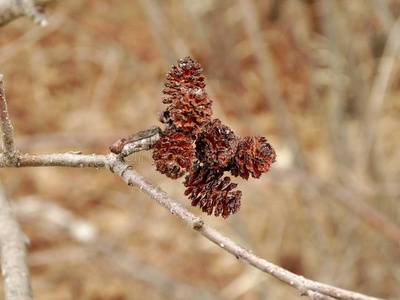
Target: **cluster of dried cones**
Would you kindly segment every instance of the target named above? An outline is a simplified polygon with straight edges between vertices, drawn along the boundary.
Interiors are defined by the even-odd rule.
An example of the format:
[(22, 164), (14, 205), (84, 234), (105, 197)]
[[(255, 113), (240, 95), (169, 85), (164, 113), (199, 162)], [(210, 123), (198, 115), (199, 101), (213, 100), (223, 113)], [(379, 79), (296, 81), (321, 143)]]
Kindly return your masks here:
[(158, 171), (173, 179), (178, 178), (189, 172), (185, 179), (184, 184), (186, 188), (185, 194), (191, 199), (193, 206), (198, 206), (208, 214), (221, 215), (225, 218), (239, 210), (242, 191), (233, 191), (238, 184), (230, 182), (230, 177), (223, 177), (224, 172), (228, 171), (233, 175), (248, 179), (250, 175), (255, 178), (259, 178), (261, 174), (267, 172), (276, 158), (276, 153), (265, 137), (239, 137), (228, 127), (222, 124), (219, 119), (211, 119), (212, 111), (211, 106), (212, 102), (204, 90), (205, 86), (205, 78), (202, 74), (201, 65), (189, 57), (178, 60), (178, 66), (173, 66), (166, 76), (165, 88), (163, 92), (167, 97), (163, 98), (163, 104), (170, 104), (165, 111), (159, 114), (159, 120), (167, 126), (160, 139), (154, 146), (153, 158)]

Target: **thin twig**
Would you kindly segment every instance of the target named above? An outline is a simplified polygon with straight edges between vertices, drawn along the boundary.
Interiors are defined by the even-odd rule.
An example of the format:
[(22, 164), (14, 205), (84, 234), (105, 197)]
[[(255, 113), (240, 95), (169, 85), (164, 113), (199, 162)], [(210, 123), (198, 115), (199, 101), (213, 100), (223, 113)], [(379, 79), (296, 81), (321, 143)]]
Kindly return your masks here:
[(400, 16), (393, 26), (388, 36), (384, 51), (379, 64), (377, 74), (374, 80), (369, 98), (366, 104), (365, 114), (362, 125), (362, 132), (361, 136), (363, 140), (360, 148), (358, 166), (361, 172), (365, 171), (368, 165), (368, 159), (370, 156), (376, 130), (378, 122), (377, 121), (380, 109), (384, 101), (393, 71), (396, 65), (396, 60), (400, 55), (400, 41), (399, 37), (400, 33)]
[(85, 155), (77, 153), (71, 152), (66, 153), (58, 154), (46, 154), (34, 155), (26, 154), (19, 156), (18, 161), (11, 165), (6, 162), (5, 156), (0, 154), (0, 167), (39, 167), (58, 166), (78, 168), (88, 167), (93, 168), (104, 168), (106, 161), (106, 156), (102, 155)]
[[(319, 12), (323, 17), (321, 19), (323, 31), (328, 41), (328, 63), (332, 78), (332, 82), (329, 86), (330, 91), (328, 115), (328, 128), (330, 132), (330, 138), (335, 159), (339, 163), (345, 165), (349, 163), (348, 141), (346, 139), (344, 128), (344, 111), (345, 107), (344, 103), (345, 95), (343, 74), (344, 72), (344, 61), (341, 56), (341, 47), (339, 37), (341, 33), (339, 28), (337, 19), (343, 20), (343, 16), (339, 15), (336, 8), (336, 2), (327, 0), (318, 2)], [(336, 145), (341, 145), (341, 147), (337, 147)]]
[(136, 134), (130, 135), (128, 139), (129, 143), (124, 146), (120, 154), (124, 157), (128, 156), (133, 153), (145, 150), (149, 150), (153, 148), (155, 143), (160, 139), (162, 131), (160, 127), (156, 126), (152, 126), (149, 130), (141, 131)]
[(5, 300), (28, 300), (33, 299), (30, 283), (29, 272), (26, 261), (26, 254), (25, 243), (27, 239), (22, 233), (10, 204), (1, 186), (0, 187), (0, 248), (1, 258), (2, 274), (4, 279), (5, 293)]
[(316, 282), (290, 272), (259, 257), (250, 251), (240, 246), (222, 234), (206, 224), (198, 217), (193, 214), (159, 188), (153, 185), (137, 172), (120, 160), (110, 157), (112, 161), (108, 163), (110, 170), (116, 173), (129, 185), (133, 185), (137, 187), (151, 198), (182, 220), (195, 230), (220, 247), (233, 255), (238, 259), (247, 263), (266, 273), (267, 273), (284, 282), (294, 287), (303, 295), (307, 295), (308, 291), (311, 291), (339, 299), (346, 299), (351, 300), (360, 299), (367, 300), (378, 299), (353, 292), (341, 289), (328, 285)]
[(263, 81), (263, 92), (269, 103), (279, 126), (280, 131), (292, 153), (295, 157), (298, 166), (304, 167), (304, 160), (301, 153), (290, 116), (286, 109), (284, 100), (282, 98), (276, 78), (276, 73), (274, 69), (274, 64), (264, 43), (257, 21), (257, 15), (255, 5), (252, 0), (238, 0), (244, 24), (250, 40), (257, 62), (258, 70)]
[[(146, 15), (148, 22), (148, 27), (152, 32), (155, 42), (162, 54), (165, 63), (168, 66), (175, 61), (177, 57), (192, 56), (193, 58), (193, 54), (189, 46), (181, 36), (181, 32), (176, 30), (163, 12), (163, 2), (151, 0), (138, 0), (139, 4), (142, 6), (144, 14)], [(207, 84), (207, 92), (211, 99), (218, 99), (217, 93), (211, 84)], [(217, 102), (213, 102), (213, 108), (214, 112), (218, 111), (219, 115), (223, 117), (227, 117), (224, 110)]]
[(13, 128), (10, 121), (7, 106), (5, 95), (3, 77), (3, 76), (0, 72), (0, 123), (2, 142), (2, 147), (6, 163), (13, 163), (15, 155), (15, 149), (13, 133)]
[(158, 47), (162, 53), (167, 65), (174, 61), (176, 57), (182, 57), (190, 53), (189, 48), (185, 45), (178, 47), (176, 44), (171, 42), (168, 33), (170, 29), (167, 23), (167, 21), (160, 7), (160, 3), (158, 1), (150, 0), (138, 0), (139, 3), (143, 10), (144, 14), (148, 18), (149, 27), (154, 37)]
[[(67, 167), (87, 167), (108, 169), (117, 174), (129, 185), (137, 187), (155, 201), (211, 241), (240, 260), (247, 263), (264, 272), (296, 288), (302, 295), (306, 295), (308, 291), (312, 291), (338, 299), (358, 300), (368, 300), (377, 299), (310, 280), (290, 272), (259, 257), (250, 251), (238, 245), (228, 238), (208, 225), (200, 218), (196, 216), (185, 208), (175, 200), (170, 197), (162, 190), (152, 184), (123, 161), (122, 157), (116, 154), (100, 155), (86, 155), (70, 153), (65, 154), (33, 155), (22, 155), (20, 161), (20, 165), (14, 167), (64, 166)], [(1, 156), (0, 158), (0, 167), (8, 167), (1, 163)]]
[(103, 57), (102, 70), (96, 83), (94, 90), (93, 95), (90, 106), (91, 114), (99, 113), (103, 113), (107, 104), (107, 99), (110, 99), (111, 92), (114, 85), (116, 81), (121, 63), (121, 54), (118, 48), (114, 46), (113, 48), (110, 47), (106, 52), (105, 57)]
[(127, 139), (123, 138), (114, 143), (110, 148), (111, 152), (117, 154), (121, 154), (124, 158), (136, 152), (145, 150), (149, 150), (153, 148), (155, 143), (158, 141), (162, 132), (161, 128), (157, 126), (153, 126), (149, 129), (145, 130), (139, 132), (135, 134), (130, 135)]

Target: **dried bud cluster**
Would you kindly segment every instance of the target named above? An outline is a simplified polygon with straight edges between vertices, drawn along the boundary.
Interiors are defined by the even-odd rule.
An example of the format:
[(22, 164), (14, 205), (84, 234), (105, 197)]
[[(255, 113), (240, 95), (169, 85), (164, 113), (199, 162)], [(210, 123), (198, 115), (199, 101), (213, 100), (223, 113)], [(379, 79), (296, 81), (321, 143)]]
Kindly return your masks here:
[(235, 213), (240, 209), (242, 192), (232, 190), (237, 187), (237, 183), (231, 183), (229, 177), (223, 177), (224, 171), (230, 171), (232, 175), (248, 179), (250, 174), (255, 178), (259, 178), (261, 174), (267, 172), (276, 158), (276, 154), (274, 150), (264, 137), (246, 137), (242, 139), (218, 119), (211, 120), (212, 111), (211, 106), (212, 102), (204, 90), (205, 86), (205, 79), (202, 75), (201, 65), (189, 57), (178, 60), (178, 66), (173, 66), (171, 70), (167, 73), (164, 93), (168, 96), (162, 99), (163, 103), (169, 105), (165, 111), (159, 114), (159, 121), (166, 124), (166, 128), (160, 139), (154, 146), (153, 158), (158, 171), (173, 179), (178, 178), (189, 172), (184, 181), (186, 189), (185, 193), (192, 202), (193, 206), (199, 206), (203, 212), (226, 218), (231, 214)]

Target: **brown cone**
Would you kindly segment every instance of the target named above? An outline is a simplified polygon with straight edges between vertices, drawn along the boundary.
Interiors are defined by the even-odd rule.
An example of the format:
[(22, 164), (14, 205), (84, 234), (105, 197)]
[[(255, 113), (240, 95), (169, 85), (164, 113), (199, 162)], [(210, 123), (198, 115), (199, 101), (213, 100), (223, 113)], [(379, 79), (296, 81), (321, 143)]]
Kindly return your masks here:
[(246, 137), (241, 140), (238, 147), (238, 151), (230, 167), (231, 174), (235, 176), (240, 176), (247, 180), (250, 174), (255, 178), (259, 178), (261, 174), (267, 172), (270, 168), (271, 164), (276, 161), (276, 155), (275, 151), (272, 146), (268, 143), (266, 138), (257, 136), (259, 137)]
[(195, 156), (194, 153), (194, 149), (192, 144), (192, 140), (182, 133), (169, 130), (166, 130), (154, 146), (152, 158), (154, 159), (156, 165), (156, 169), (161, 173), (173, 179), (176, 179), (184, 175), (184, 173), (190, 169), (193, 160)]
[(238, 146), (240, 139), (230, 128), (222, 124), (219, 119), (214, 119), (210, 124), (206, 126), (203, 132), (198, 135), (196, 142), (196, 156), (205, 166), (213, 168), (225, 168), (235, 155), (238, 149)]
[(231, 191), (238, 185), (235, 183), (230, 183), (230, 178), (226, 177), (222, 178), (224, 172), (220, 169), (213, 169), (202, 166), (198, 163), (192, 167), (190, 174), (186, 176), (184, 184), (187, 188), (185, 193), (191, 201), (192, 206), (198, 206), (205, 212), (210, 215), (214, 212), (215, 217), (216, 216), (222, 215), (223, 218), (227, 218), (231, 214), (235, 214), (239, 209), (241, 204), (241, 200), (242, 191)]

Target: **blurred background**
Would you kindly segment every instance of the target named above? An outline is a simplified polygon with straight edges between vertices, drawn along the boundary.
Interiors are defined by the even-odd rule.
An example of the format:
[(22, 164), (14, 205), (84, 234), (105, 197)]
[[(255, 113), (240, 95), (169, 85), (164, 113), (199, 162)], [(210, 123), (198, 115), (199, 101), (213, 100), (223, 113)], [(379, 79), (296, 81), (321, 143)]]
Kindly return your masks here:
[[(4, 75), (8, 105), (16, 136), (16, 144), (22, 153), (51, 153), (80, 150), (84, 153), (109, 153), (108, 147), (116, 140), (159, 123), (155, 115), (166, 107), (160, 102), (165, 74), (178, 58), (190, 55), (202, 64), (207, 81), (207, 91), (213, 100), (214, 117), (219, 118), (241, 136), (265, 135), (277, 151), (277, 163), (260, 180), (233, 178), (243, 192), (241, 211), (226, 220), (203, 214), (183, 195), (182, 179), (175, 182), (156, 172), (151, 160), (151, 152), (139, 153), (128, 160), (138, 171), (216, 229), (266, 259), (304, 277), (374, 296), (394, 299), (400, 296), (400, 2), (396, 0), (308, 0), (234, 1), (144, 0), (132, 1), (89, 0), (85, 1), (54, 1), (47, 10), (49, 25), (43, 29), (24, 17), (0, 28), (0, 70)], [(30, 239), (29, 258), (34, 293), (37, 299), (82, 299), (105, 300), (143, 299), (301, 299), (296, 290), (239, 261), (189, 228), (138, 190), (127, 186), (117, 177), (104, 170), (55, 168), (0, 169), (4, 190), (12, 200), (23, 229)]]

